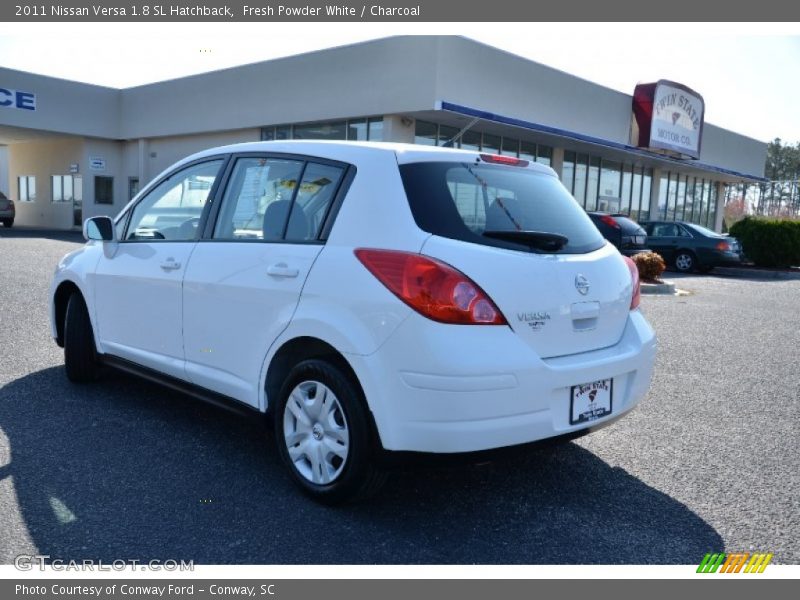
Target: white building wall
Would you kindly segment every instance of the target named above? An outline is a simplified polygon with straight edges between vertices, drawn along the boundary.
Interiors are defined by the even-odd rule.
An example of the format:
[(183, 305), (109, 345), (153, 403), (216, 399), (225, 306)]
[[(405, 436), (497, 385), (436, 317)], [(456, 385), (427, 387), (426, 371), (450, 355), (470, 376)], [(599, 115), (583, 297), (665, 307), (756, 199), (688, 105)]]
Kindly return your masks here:
[(260, 137), (260, 128), (207, 133), (197, 135), (171, 136), (166, 137), (150, 138), (146, 140), (145, 163), (146, 181), (140, 182), (143, 186), (177, 161), (189, 155), (209, 148), (237, 143), (258, 141)]
[(10, 185), (8, 169), (8, 146), (0, 146), (0, 192), (4, 193), (8, 197), (10, 197)]
[[(19, 143), (13, 145), (9, 153), (9, 169), (10, 197), (16, 202), (16, 221), (21, 224), (40, 227), (51, 227), (59, 229), (68, 229), (72, 227), (73, 213), (73, 202), (52, 202), (51, 176), (69, 174), (71, 163), (83, 163), (83, 150), (84, 140), (76, 137), (43, 141)], [(22, 175), (36, 177), (36, 199), (32, 202), (19, 202), (18, 193), (17, 178)]]

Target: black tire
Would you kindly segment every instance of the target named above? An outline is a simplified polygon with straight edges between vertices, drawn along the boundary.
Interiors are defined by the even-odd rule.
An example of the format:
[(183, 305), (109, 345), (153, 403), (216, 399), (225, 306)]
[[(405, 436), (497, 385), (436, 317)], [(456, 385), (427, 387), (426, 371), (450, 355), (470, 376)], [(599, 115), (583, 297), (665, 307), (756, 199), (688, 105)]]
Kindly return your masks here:
[[(342, 369), (328, 361), (319, 359), (309, 359), (301, 362), (294, 367), (285, 380), (272, 414), (276, 441), (281, 459), (296, 484), (308, 495), (318, 502), (330, 505), (366, 499), (375, 494), (386, 480), (386, 473), (375, 465), (376, 443), (373, 439), (370, 416), (360, 386)], [(338, 473), (327, 483), (313, 482), (300, 471), (302, 466), (309, 471), (315, 467), (305, 458), (300, 458), (297, 466), (290, 456), (285, 433), (285, 423), (288, 418), (290, 428), (293, 421), (297, 427), (297, 419), (287, 407), (291, 393), (302, 384), (310, 390), (316, 390), (315, 385), (321, 384), (329, 389), (338, 403), (344, 418), (341, 424), (348, 433), (347, 457), (338, 464)], [(312, 434), (304, 434), (309, 443), (314, 443)], [(300, 448), (300, 441), (292, 447)], [(326, 478), (331, 474), (326, 471)]]
[(95, 380), (99, 372), (99, 366), (92, 328), (85, 302), (80, 293), (75, 292), (70, 296), (67, 306), (64, 327), (64, 352), (66, 375), (69, 380), (76, 383), (83, 383)]
[(14, 221), (13, 219), (4, 219), (3, 222), (4, 227), (9, 228), (13, 227)]
[(673, 262), (675, 268), (678, 272), (689, 273), (695, 270), (697, 266), (697, 260), (695, 256), (691, 251), (685, 250), (680, 250), (675, 255)]

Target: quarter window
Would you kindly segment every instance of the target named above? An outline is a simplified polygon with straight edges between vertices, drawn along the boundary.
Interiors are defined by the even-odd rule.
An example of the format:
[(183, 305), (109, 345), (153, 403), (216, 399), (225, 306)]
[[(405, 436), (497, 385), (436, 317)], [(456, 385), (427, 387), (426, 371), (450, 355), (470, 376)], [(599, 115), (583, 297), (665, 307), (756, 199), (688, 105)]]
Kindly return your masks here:
[(160, 183), (134, 206), (125, 240), (141, 240), (152, 241), (159, 240), (188, 241), (196, 239), (201, 215), (224, 160), (220, 159), (190, 166), (171, 175)]

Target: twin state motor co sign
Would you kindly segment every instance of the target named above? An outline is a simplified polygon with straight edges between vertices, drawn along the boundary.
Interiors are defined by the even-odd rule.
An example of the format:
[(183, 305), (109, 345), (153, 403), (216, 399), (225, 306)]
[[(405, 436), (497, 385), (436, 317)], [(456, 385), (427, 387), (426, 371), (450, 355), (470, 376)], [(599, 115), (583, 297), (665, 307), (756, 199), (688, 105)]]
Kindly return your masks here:
[(665, 80), (654, 83), (636, 85), (633, 97), (634, 129), (633, 134), (635, 144), (640, 147), (688, 158), (698, 159), (700, 155), (704, 117), (704, 100), (700, 94), (681, 84)]

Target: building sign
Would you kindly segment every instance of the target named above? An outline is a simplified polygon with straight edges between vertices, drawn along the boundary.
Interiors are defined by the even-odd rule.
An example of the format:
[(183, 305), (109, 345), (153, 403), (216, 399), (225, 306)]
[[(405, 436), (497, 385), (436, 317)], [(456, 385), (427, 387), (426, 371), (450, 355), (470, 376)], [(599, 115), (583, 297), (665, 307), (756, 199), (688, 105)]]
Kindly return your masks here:
[(36, 110), (36, 94), (34, 93), (0, 87), (0, 108), (13, 108), (34, 111)]
[(633, 97), (634, 124), (633, 129), (633, 142), (639, 147), (662, 152), (682, 158), (698, 159), (700, 155), (704, 117), (704, 100), (698, 93), (683, 85), (665, 80), (660, 80), (655, 83), (636, 85)]
[(105, 170), (106, 166), (106, 159), (99, 157), (89, 157), (89, 168), (92, 170), (101, 171)]

